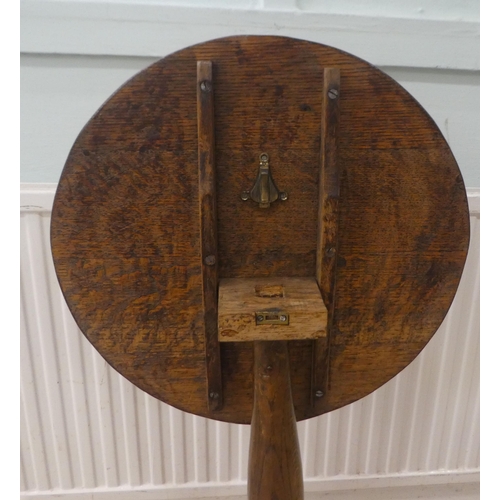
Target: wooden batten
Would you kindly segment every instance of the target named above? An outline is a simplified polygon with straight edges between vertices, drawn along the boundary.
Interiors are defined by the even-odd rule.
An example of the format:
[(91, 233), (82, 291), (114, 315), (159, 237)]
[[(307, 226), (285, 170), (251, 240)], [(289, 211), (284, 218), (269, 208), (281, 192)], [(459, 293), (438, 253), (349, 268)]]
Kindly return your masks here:
[(317, 244), (316, 277), (324, 302), (328, 310), (328, 322), (327, 335), (323, 338), (316, 341), (313, 349), (311, 399), (314, 402), (323, 397), (328, 389), (328, 383), (330, 356), (330, 339), (332, 335), (330, 330), (333, 324), (335, 276), (338, 248), (339, 199), (340, 191), (340, 170), (337, 159), (340, 91), (340, 70), (336, 68), (324, 68), (321, 125), (321, 149), (320, 158), (319, 191), (318, 238)]
[(212, 63), (208, 61), (197, 61), (197, 103), (198, 125), (199, 198), (201, 258), (203, 306), (204, 318), (208, 408), (212, 411), (221, 409), (223, 404), (220, 349), (217, 337), (217, 292), (218, 270), (216, 196), (215, 167), (214, 106), (212, 72)]
[(324, 304), (315, 279), (311, 278), (250, 278), (248, 279), (222, 279), (219, 286), (218, 323), (218, 337), (220, 342), (235, 342), (269, 340), (283, 340), (316, 339), (326, 336), (327, 310)]

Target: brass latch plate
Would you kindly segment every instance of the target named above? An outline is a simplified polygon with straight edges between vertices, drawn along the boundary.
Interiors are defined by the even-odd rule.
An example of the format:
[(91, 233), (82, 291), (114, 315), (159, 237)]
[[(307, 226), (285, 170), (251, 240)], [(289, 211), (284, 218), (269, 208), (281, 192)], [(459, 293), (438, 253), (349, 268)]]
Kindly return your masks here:
[(283, 311), (277, 310), (270, 311), (260, 311), (255, 313), (256, 325), (289, 325), (289, 314)]
[(219, 284), (218, 319), (218, 337), (220, 342), (267, 340), (285, 340), (316, 339), (326, 336), (327, 318), (327, 311), (322, 299), (318, 286), (314, 278), (268, 277), (270, 278), (238, 278), (222, 279)]

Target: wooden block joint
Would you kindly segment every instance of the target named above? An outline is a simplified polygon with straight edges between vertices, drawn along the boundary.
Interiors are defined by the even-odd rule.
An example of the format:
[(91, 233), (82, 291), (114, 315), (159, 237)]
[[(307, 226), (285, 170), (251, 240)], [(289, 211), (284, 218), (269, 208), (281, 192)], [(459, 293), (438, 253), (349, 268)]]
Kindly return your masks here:
[(322, 338), (326, 336), (327, 320), (327, 310), (324, 304), (315, 278), (235, 278), (221, 280), (219, 287), (218, 314), (218, 337), (220, 342), (268, 340), (290, 340)]

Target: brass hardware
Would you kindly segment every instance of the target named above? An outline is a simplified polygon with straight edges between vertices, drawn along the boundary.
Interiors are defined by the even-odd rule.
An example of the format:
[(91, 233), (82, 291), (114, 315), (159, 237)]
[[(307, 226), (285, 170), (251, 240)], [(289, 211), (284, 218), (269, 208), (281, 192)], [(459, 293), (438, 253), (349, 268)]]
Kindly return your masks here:
[(261, 311), (255, 313), (256, 325), (289, 325), (289, 314), (285, 312), (278, 310), (274, 310)]
[(289, 195), (285, 192), (279, 192), (272, 178), (269, 165), (269, 155), (263, 152), (260, 156), (259, 172), (256, 181), (251, 191), (243, 191), (240, 196), (243, 201), (250, 199), (258, 203), (260, 208), (269, 208), (270, 204), (279, 198), (282, 201), (286, 201)]

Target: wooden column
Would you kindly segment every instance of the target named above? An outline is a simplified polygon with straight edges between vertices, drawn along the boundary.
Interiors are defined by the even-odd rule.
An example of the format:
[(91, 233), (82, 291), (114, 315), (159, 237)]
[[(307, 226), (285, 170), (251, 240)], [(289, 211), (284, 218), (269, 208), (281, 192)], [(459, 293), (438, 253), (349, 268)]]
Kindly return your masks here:
[(248, 500), (304, 500), (302, 469), (295, 414), (293, 404), (289, 370), (288, 347), (286, 341), (254, 341), (254, 404), (252, 417), (248, 477)]

